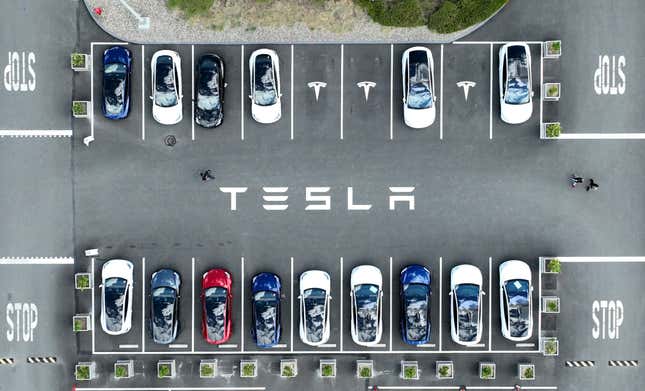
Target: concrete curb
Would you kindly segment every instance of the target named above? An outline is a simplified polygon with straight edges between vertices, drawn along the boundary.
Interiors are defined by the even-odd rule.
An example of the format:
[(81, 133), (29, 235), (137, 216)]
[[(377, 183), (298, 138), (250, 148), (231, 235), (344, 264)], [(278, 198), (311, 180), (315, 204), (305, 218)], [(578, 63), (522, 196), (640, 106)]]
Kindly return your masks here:
[(511, 0), (509, 0), (493, 14), (483, 21), (475, 25), (460, 31), (454, 33), (446, 34), (432, 33), (441, 37), (440, 39), (426, 41), (413, 39), (409, 40), (352, 40), (305, 40), (301, 41), (293, 40), (269, 41), (235, 40), (221, 40), (216, 42), (204, 41), (159, 41), (152, 39), (143, 41), (136, 39), (129, 39), (129, 37), (113, 32), (107, 24), (103, 23), (103, 19), (95, 16), (89, 3), (92, 0), (83, 0), (87, 12), (99, 28), (118, 41), (127, 42), (135, 44), (210, 44), (229, 45), (246, 44), (250, 45), (257, 44), (273, 44), (277, 45), (284, 44), (396, 44), (424, 42), (430, 44), (444, 44), (453, 42), (461, 39), (469, 35), (487, 23), (505, 8), (509, 4)]

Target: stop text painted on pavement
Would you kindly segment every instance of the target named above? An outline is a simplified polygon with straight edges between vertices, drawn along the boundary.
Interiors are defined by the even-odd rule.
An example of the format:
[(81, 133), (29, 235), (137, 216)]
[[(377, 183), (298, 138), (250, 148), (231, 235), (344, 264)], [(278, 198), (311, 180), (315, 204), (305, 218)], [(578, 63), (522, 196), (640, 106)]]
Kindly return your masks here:
[(4, 69), (4, 75), (3, 80), (5, 89), (10, 92), (33, 92), (36, 88), (36, 74), (34, 68), (36, 61), (35, 53), (31, 52), (26, 52), (8, 51), (8, 62)]
[(8, 303), (6, 307), (6, 318), (7, 326), (6, 337), (8, 342), (34, 342), (34, 331), (38, 324), (38, 307), (33, 303), (19, 303)]

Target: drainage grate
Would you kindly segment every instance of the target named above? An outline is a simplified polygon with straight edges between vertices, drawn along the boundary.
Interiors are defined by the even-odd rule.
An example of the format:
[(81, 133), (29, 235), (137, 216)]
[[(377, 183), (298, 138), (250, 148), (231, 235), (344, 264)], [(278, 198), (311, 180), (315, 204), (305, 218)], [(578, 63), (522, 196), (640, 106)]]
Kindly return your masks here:
[(595, 365), (595, 361), (585, 360), (581, 360), (577, 361), (566, 361), (565, 363), (566, 367), (594, 367)]
[(169, 135), (164, 138), (164, 144), (167, 146), (172, 147), (176, 145), (177, 141), (176, 137), (173, 135)]
[(639, 365), (639, 361), (637, 360), (609, 360), (607, 364), (611, 367), (617, 367), (615, 366), (622, 367), (638, 367)]
[(28, 363), (37, 364), (54, 364), (58, 361), (56, 357), (49, 356), (47, 357), (28, 357), (27, 360)]
[(14, 358), (2, 357), (0, 359), (0, 365), (13, 365), (15, 361)]

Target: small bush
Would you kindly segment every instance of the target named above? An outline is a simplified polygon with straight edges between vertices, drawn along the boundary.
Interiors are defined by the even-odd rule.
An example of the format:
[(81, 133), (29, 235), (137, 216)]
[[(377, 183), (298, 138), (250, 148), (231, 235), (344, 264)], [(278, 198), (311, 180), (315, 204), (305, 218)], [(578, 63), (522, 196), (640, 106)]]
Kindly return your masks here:
[(283, 367), (282, 372), (282, 376), (285, 377), (293, 377), (295, 376), (294, 369), (291, 365), (287, 365)]
[(444, 365), (439, 368), (439, 375), (442, 377), (449, 377), (450, 375), (450, 367), (446, 365)]
[(481, 376), (483, 379), (487, 379), (492, 378), (493, 374), (493, 370), (492, 366), (488, 365), (485, 365), (481, 367)]
[(85, 58), (86, 58), (84, 54), (77, 53), (73, 53), (71, 56), (72, 62), (73, 67), (78, 68), (84, 68), (86, 64), (85, 62)]
[[(559, 273), (561, 269), (561, 265), (559, 260), (557, 259), (552, 259), (548, 262), (547, 267), (547, 271), (554, 273)], [(547, 136), (550, 137), (558, 137), (560, 134), (560, 125), (558, 124), (550, 124), (547, 128)], [(554, 136), (549, 136), (549, 127), (550, 127), (553, 126), (552, 132), (558, 133)], [(556, 128), (557, 128), (557, 132), (556, 132)]]
[(557, 97), (559, 94), (559, 87), (556, 85), (550, 85), (547, 91), (547, 96), (550, 97)]
[(121, 365), (117, 365), (115, 368), (115, 377), (118, 378), (124, 378), (128, 376), (128, 370), (127, 366)]
[(86, 329), (87, 327), (86, 320), (82, 318), (75, 318), (74, 321), (73, 328), (75, 332), (78, 332)]
[(530, 379), (534, 377), (533, 367), (525, 367), (523, 373), (523, 378), (528, 379)]
[(74, 115), (79, 115), (79, 116), (83, 115), (87, 115), (87, 104), (84, 102), (78, 101), (74, 101), (72, 105), (72, 111)]
[(400, 0), (396, 1), (384, 0), (355, 0), (368, 14), (375, 22), (385, 26), (407, 27), (422, 26), (425, 22), (426, 18), (418, 0)]
[(549, 355), (553, 355), (557, 354), (558, 347), (556, 341), (549, 341), (545, 342), (545, 353)]
[(86, 365), (81, 365), (83, 366), (78, 366), (76, 369), (76, 379), (81, 380), (89, 380), (90, 378), (90, 367)]
[[(550, 138), (556, 138), (560, 136), (561, 130), (561, 125), (558, 123), (553, 123), (546, 126), (546, 136)], [(560, 269), (560, 265), (559, 261), (555, 260), (551, 260), (547, 266), (547, 270), (550, 272), (559, 273)], [(554, 263), (554, 266), (551, 266), (552, 263)], [(557, 265), (553, 262), (556, 262), (557, 262)]]
[(200, 373), (201, 377), (209, 377), (213, 376), (214, 372), (214, 369), (212, 364), (203, 364), (201, 365), (200, 366)]
[(417, 368), (413, 366), (406, 366), (404, 370), (404, 378), (407, 379), (415, 379), (417, 376)]
[(333, 365), (331, 364), (323, 364), (321, 369), (321, 373), (323, 377), (329, 377), (333, 376), (334, 372)]
[(560, 53), (561, 47), (561, 42), (559, 41), (554, 41), (549, 44), (549, 51), (552, 53)]
[(372, 372), (371, 368), (367, 367), (362, 367), (360, 370), (359, 374), (361, 378), (371, 378), (372, 376)]
[(158, 367), (158, 377), (161, 378), (170, 377), (171, 375), (171, 368), (170, 364), (163, 364)]
[(551, 312), (557, 312), (558, 310), (558, 303), (554, 300), (550, 300), (552, 301), (548, 301), (547, 306), (548, 310)]
[(505, 4), (509, 0), (445, 0), (436, 12), (430, 15), (428, 22), (428, 28), (441, 33), (450, 33), (464, 29), (483, 21), (489, 17)]
[(186, 16), (190, 17), (207, 13), (213, 5), (214, 0), (167, 0), (167, 6), (170, 8), (177, 8), (182, 10), (186, 15)]
[(255, 370), (255, 365), (252, 363), (245, 363), (242, 368), (242, 375), (245, 377), (250, 377), (254, 376)]
[(90, 284), (89, 277), (88, 275), (78, 275), (76, 278), (76, 284), (78, 289), (88, 289), (90, 288)]

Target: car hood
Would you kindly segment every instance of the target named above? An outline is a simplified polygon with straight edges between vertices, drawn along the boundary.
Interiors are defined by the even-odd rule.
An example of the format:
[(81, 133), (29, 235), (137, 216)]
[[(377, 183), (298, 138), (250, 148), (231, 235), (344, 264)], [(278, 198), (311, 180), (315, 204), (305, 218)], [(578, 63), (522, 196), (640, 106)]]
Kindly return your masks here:
[(354, 268), (351, 273), (350, 282), (352, 289), (357, 285), (364, 284), (371, 284), (375, 285), (379, 287), (379, 290), (382, 286), (383, 282), (381, 271), (377, 267), (370, 265), (362, 265)]
[(511, 124), (519, 124), (525, 122), (529, 120), (532, 114), (532, 110), (533, 104), (531, 99), (528, 103), (522, 104), (511, 104), (505, 103), (502, 99), (501, 104), (501, 119), (505, 122)]
[(457, 285), (464, 284), (473, 284), (481, 287), (483, 278), (480, 270), (476, 267), (472, 265), (463, 264), (463, 265), (455, 266), (451, 271), (451, 275), (450, 286), (452, 291)]
[(252, 116), (257, 122), (266, 124), (271, 123), (278, 121), (281, 117), (281, 102), (279, 97), (273, 105), (263, 106), (258, 105), (255, 103), (252, 104)]
[(531, 271), (529, 266), (524, 262), (517, 260), (512, 260), (502, 263), (499, 267), (499, 276), (500, 284), (503, 284), (505, 281), (517, 279), (527, 280), (527, 281), (531, 282)]
[(263, 291), (270, 291), (279, 294), (281, 286), (279, 277), (274, 274), (270, 273), (260, 273), (253, 278), (252, 285), (252, 289), (253, 293)]
[(429, 285), (431, 281), (430, 276), (428, 269), (422, 266), (418, 265), (409, 265), (402, 271), (400, 280), (402, 285), (416, 283), (422, 284)]
[(167, 125), (171, 125), (180, 122), (183, 116), (182, 111), (182, 107), (181, 100), (178, 100), (178, 102), (176, 105), (168, 107), (163, 107), (153, 104), (153, 116), (155, 120), (162, 124)]
[(407, 104), (404, 105), (404, 120), (406, 125), (412, 128), (418, 129), (425, 128), (430, 126), (434, 123), (436, 116), (436, 107), (433, 101), (433, 105), (429, 108), (425, 109), (412, 109), (407, 106)]
[(103, 64), (116, 63), (121, 63), (126, 65), (129, 67), (130, 63), (131, 55), (129, 50), (125, 48), (116, 46), (118, 47), (113, 47), (108, 49), (104, 51), (103, 60)]
[(169, 287), (179, 291), (181, 283), (180, 276), (175, 271), (168, 269), (162, 269), (152, 274), (151, 287), (153, 289), (160, 287)]
[(306, 289), (316, 288), (323, 289), (328, 295), (330, 292), (330, 286), (331, 288), (330, 278), (329, 274), (323, 271), (315, 270), (311, 270), (303, 273), (300, 277), (300, 289), (301, 295)]
[(128, 282), (132, 283), (133, 279), (133, 265), (130, 261), (118, 259), (113, 259), (105, 263), (102, 268), (102, 279), (105, 280), (112, 277), (118, 277), (126, 279)]

